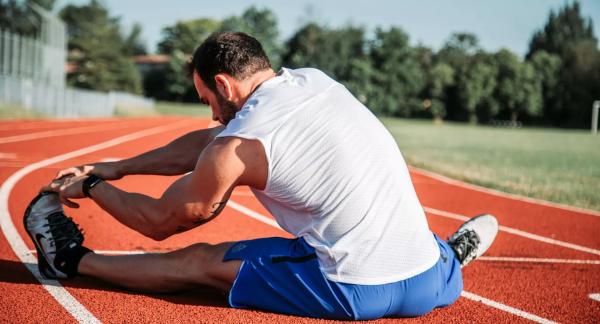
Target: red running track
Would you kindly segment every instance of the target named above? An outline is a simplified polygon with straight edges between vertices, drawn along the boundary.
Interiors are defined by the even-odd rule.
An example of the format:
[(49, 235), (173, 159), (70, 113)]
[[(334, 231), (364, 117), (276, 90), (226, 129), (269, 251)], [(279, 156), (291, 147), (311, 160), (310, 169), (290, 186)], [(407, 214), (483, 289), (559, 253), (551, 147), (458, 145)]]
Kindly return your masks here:
[[(103, 119), (94, 121), (91, 131), (84, 128), (91, 123), (79, 120), (55, 122), (48, 121), (0, 122), (0, 223), (3, 233), (0, 238), (0, 322), (19, 323), (94, 321), (111, 322), (226, 322), (327, 322), (257, 311), (229, 309), (223, 294), (207, 288), (197, 289), (181, 294), (166, 295), (134, 293), (87, 278), (42, 284), (27, 268), (35, 269), (33, 249), (21, 224), (24, 209), (39, 187), (46, 182), (61, 168), (108, 158), (125, 158), (161, 145), (186, 132), (207, 126), (209, 120), (173, 118), (143, 119)], [(547, 321), (587, 323), (600, 322), (600, 302), (591, 298), (600, 293), (600, 213), (557, 207), (484, 191), (417, 169), (410, 170), (421, 201), (426, 209), (431, 229), (445, 238), (462, 223), (462, 219), (484, 212), (496, 214), (502, 227), (496, 241), (483, 260), (478, 260), (464, 269), (465, 293), (453, 306), (435, 310), (422, 318), (402, 320), (409, 322), (506, 322)], [(154, 242), (124, 227), (90, 202), (82, 201), (81, 208), (66, 210), (86, 231), (86, 244), (93, 249), (126, 253), (134, 251), (167, 251), (201, 241), (212, 243), (269, 236), (290, 236), (272, 224), (273, 220), (246, 188), (236, 190), (223, 214), (210, 223), (162, 242)], [(170, 177), (133, 176), (113, 182), (121, 188), (157, 196), (176, 178)], [(398, 319), (383, 319), (376, 322), (396, 321)]]

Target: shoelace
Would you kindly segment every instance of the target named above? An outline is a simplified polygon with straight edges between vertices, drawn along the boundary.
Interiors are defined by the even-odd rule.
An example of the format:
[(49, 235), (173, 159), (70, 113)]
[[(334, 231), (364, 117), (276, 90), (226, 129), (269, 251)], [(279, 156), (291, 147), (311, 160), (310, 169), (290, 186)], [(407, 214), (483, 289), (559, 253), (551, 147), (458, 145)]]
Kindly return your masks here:
[(61, 212), (57, 212), (48, 216), (48, 225), (49, 229), (45, 233), (52, 233), (51, 237), (50, 244), (57, 247), (55, 253), (69, 246), (71, 242), (75, 242), (77, 244), (81, 244), (83, 241), (83, 234), (78, 225), (73, 221), (71, 217), (68, 217)]
[(479, 244), (479, 238), (476, 233), (472, 230), (466, 230), (458, 234), (457, 237), (452, 241), (452, 246), (456, 253), (458, 254), (461, 265), (469, 262), (475, 257), (477, 252), (477, 248)]

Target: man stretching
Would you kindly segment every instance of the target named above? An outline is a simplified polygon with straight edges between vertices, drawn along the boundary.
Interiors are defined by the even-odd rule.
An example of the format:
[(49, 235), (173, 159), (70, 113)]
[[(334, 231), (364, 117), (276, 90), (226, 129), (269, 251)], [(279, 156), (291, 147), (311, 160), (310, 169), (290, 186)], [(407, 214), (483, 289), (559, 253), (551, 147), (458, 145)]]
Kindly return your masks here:
[[(229, 303), (232, 307), (253, 308), (295, 315), (334, 319), (370, 319), (392, 316), (417, 316), (453, 303), (462, 291), (461, 267), (483, 253), (493, 241), (498, 226), (494, 216), (483, 215), (469, 221), (447, 242), (432, 234), (414, 189), (405, 163), (393, 138), (376, 117), (344, 87), (317, 69), (284, 69), (275, 74), (259, 42), (245, 33), (226, 33), (212, 34), (194, 53), (190, 67), (196, 89), (202, 101), (211, 106), (213, 118), (225, 126), (188, 133), (165, 146), (126, 160), (86, 165), (63, 170), (30, 205), (23, 221), (36, 246), (40, 271), (47, 278), (71, 278), (79, 274), (94, 277), (135, 290), (153, 292), (172, 292), (200, 285), (210, 285), (229, 293)], [(210, 221), (223, 210), (235, 186), (249, 186), (283, 229), (294, 235), (294, 239), (268, 238), (212, 245), (201, 242), (170, 253), (126, 256), (109, 256), (97, 254), (83, 246), (83, 236), (74, 223), (64, 215), (61, 203), (74, 207), (72, 199), (89, 198), (124, 225), (158, 241)], [(118, 189), (107, 182), (130, 174), (185, 175), (171, 185), (159, 199)]]

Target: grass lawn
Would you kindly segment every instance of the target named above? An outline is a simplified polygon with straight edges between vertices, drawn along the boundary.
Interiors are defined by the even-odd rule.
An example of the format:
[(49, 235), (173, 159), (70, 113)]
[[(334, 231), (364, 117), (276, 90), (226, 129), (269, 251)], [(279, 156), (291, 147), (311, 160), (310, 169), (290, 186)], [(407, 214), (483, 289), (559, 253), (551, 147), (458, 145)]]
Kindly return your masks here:
[(190, 116), (207, 117), (211, 117), (211, 112), (207, 105), (171, 102), (157, 101), (153, 110), (143, 108), (129, 107), (117, 107), (115, 114), (117, 116), (125, 117), (132, 116), (147, 116), (170, 115)]
[(179, 103), (171, 102), (164, 102), (160, 101), (155, 104), (155, 109), (159, 114), (164, 115), (177, 115), (194, 116), (211, 117), (211, 111), (208, 106), (200, 104)]
[(6, 104), (4, 103), (0, 103), (0, 119), (25, 119), (38, 118), (42, 118), (46, 117), (41, 113), (31, 110), (26, 109), (19, 106)]
[(436, 124), (430, 121), (422, 121), (395, 119), (381, 119), (396, 140), (405, 158), (409, 164), (472, 183), (508, 192), (591, 209), (600, 210), (600, 136), (592, 136), (589, 131), (527, 128), (521, 129), (510, 129), (486, 127), (452, 123)]

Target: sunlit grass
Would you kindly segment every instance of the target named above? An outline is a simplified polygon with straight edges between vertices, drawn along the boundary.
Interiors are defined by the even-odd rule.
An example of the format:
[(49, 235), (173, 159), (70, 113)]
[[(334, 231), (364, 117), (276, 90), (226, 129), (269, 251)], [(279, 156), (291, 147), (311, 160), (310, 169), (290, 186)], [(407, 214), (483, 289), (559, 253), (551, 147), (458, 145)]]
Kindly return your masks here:
[(452, 123), (437, 124), (427, 121), (421, 121), (394, 119), (383, 119), (384, 123), (393, 135), (408, 163), (412, 165), (434, 171), (461, 180), (504, 191), (576, 206), (600, 210), (600, 136), (592, 136), (588, 131), (526, 128), (520, 129), (510, 129), (486, 127)]
[(22, 107), (15, 105), (11, 105), (3, 103), (0, 103), (0, 119), (24, 119), (41, 118), (46, 117), (45, 115), (36, 111), (32, 109), (26, 109)]
[(198, 116), (211, 117), (211, 110), (206, 105), (198, 104), (181, 103), (171, 102), (164, 102), (160, 101), (155, 104), (155, 109), (159, 114), (166, 115), (175, 115), (194, 116)]

